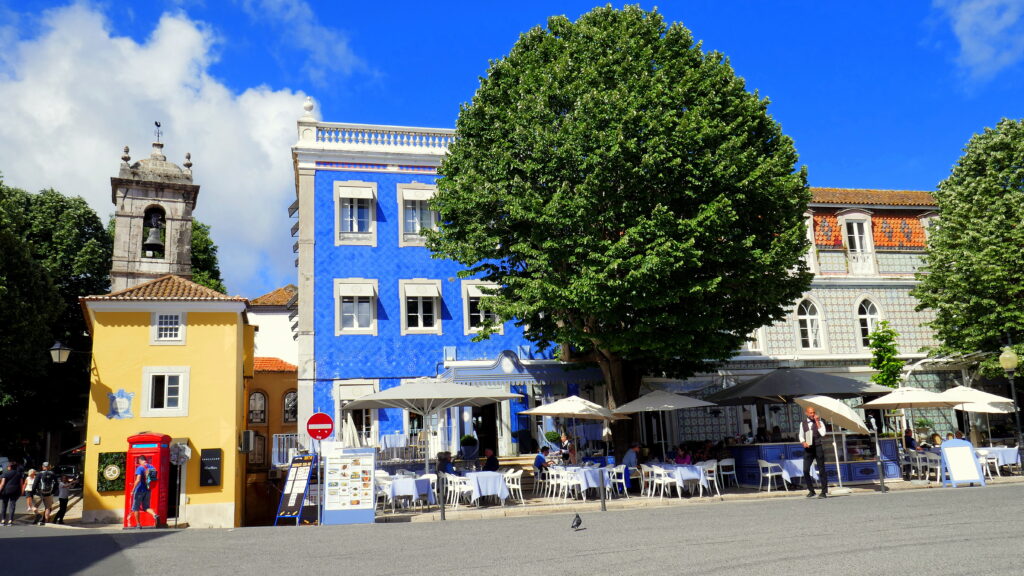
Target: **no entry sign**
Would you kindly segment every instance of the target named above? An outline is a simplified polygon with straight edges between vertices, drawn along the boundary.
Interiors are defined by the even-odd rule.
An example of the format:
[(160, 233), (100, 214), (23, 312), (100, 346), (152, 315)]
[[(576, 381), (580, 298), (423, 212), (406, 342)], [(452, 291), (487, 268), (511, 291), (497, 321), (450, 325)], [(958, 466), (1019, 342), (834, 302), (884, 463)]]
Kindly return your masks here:
[(334, 428), (334, 423), (332, 418), (328, 414), (322, 413), (315, 413), (307, 420), (307, 431), (310, 437), (316, 440), (323, 440), (328, 438), (333, 434)]

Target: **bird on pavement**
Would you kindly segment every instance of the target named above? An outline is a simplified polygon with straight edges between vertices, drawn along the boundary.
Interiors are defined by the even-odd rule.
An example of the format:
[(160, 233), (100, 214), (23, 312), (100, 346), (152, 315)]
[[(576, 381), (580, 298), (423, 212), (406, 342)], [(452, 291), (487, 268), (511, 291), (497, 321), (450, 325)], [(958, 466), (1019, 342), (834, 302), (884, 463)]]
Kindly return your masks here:
[(571, 528), (575, 531), (579, 530), (582, 523), (582, 521), (578, 513), (577, 513), (574, 518), (571, 524)]

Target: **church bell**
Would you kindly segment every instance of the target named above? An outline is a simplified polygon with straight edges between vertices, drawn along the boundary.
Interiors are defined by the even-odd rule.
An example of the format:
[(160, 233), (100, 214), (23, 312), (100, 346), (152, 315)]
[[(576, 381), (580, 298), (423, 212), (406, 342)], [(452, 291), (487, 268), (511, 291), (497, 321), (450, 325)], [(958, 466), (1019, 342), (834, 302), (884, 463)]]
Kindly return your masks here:
[(147, 252), (158, 252), (162, 253), (164, 250), (164, 244), (161, 239), (160, 234), (160, 229), (156, 227), (151, 227), (147, 237), (143, 244), (143, 250)]

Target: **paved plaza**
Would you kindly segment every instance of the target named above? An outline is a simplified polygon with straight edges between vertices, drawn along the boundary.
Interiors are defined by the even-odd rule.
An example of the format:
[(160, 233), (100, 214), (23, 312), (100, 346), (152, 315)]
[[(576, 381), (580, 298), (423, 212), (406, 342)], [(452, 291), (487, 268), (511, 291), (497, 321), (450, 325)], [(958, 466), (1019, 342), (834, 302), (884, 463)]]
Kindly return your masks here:
[(247, 528), (228, 530), (169, 530), (130, 532), (100, 528), (38, 527), (24, 525), (0, 529), (0, 548), (6, 551), (4, 573), (25, 574), (167, 575), (172, 574), (451, 574), (732, 574), (789, 575), (802, 573), (847, 574), (1021, 574), (1019, 551), (1024, 529), (1016, 519), (1024, 512), (1024, 483), (1008, 483), (979, 488), (895, 490), (888, 494), (864, 492), (822, 500), (791, 496), (726, 501), (707, 499), (674, 506), (582, 512), (584, 530), (570, 530), (571, 511), (525, 516), (442, 522), (412, 522), (354, 526)]

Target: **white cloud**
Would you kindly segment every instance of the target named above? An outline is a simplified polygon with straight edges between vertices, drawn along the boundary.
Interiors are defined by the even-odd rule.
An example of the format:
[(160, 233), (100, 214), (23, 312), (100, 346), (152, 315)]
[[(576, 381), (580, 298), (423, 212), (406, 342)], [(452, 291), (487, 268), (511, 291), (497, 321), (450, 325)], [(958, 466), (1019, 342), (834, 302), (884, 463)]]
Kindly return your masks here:
[(959, 64), (970, 79), (976, 81), (986, 81), (992, 79), (1000, 72), (1024, 59), (1024, 0), (934, 0), (933, 5), (940, 10), (950, 19), (954, 33), (960, 44)]
[(254, 19), (270, 25), (278, 31), (279, 40), (289, 47), (302, 51), (308, 56), (301, 70), (316, 84), (322, 86), (336, 73), (348, 74), (364, 68), (364, 64), (350, 49), (347, 37), (339, 31), (322, 25), (310, 5), (301, 0), (243, 0), (243, 9)]
[(67, 194), (83, 196), (105, 221), (112, 209), (109, 178), (117, 174), (122, 146), (130, 144), (133, 162), (149, 154), (154, 120), (162, 120), (168, 160), (181, 164), (187, 151), (192, 153), (194, 181), (201, 186), (195, 217), (211, 225), (215, 242), (220, 246), (220, 265), (230, 291), (252, 297), (287, 282), (295, 282), (287, 208), (295, 196), (289, 147), (296, 141), (296, 124), (305, 96), (298, 92), (255, 87), (238, 94), (207, 73), (216, 39), (213, 30), (182, 15), (164, 15), (148, 39), (141, 43), (125, 37), (114, 37), (103, 15), (89, 6), (73, 5), (42, 14), (43, 29), (35, 38), (18, 38), (8, 30), (0, 30), (7, 51), (0, 63), (0, 167), (6, 184), (32, 190), (53, 187)]

